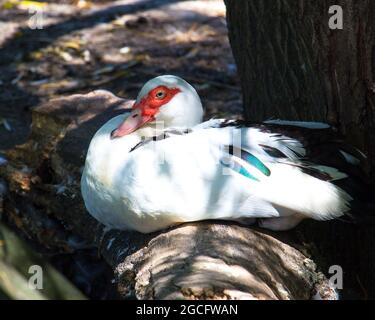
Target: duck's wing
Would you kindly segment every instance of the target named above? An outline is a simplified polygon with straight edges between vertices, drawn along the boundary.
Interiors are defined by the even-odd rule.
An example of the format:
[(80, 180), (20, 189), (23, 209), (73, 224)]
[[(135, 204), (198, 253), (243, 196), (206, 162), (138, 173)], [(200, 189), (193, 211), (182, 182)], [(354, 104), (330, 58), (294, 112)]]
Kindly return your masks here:
[[(349, 212), (358, 196), (363, 190), (361, 176), (362, 166), (365, 159), (361, 153), (355, 149), (346, 146), (339, 138), (333, 129), (326, 124), (314, 123), (269, 122), (260, 124), (216, 119), (206, 122), (189, 130), (167, 133), (164, 137), (147, 140), (133, 152), (151, 148), (159, 155), (163, 154), (164, 164), (159, 172), (167, 171), (170, 178), (179, 191), (176, 198), (191, 191), (201, 195), (196, 198), (208, 212), (218, 212), (220, 218), (228, 219), (237, 213), (239, 217), (270, 217), (297, 213), (320, 220), (335, 218)], [(219, 212), (227, 212), (228, 203), (237, 203), (232, 209), (230, 217), (223, 215)], [(148, 155), (155, 156), (154, 151)]]
[[(374, 207), (370, 205), (372, 196), (372, 189), (367, 180), (369, 165), (368, 159), (361, 151), (346, 143), (336, 129), (325, 123), (313, 122), (297, 122), (277, 120), (269, 121), (259, 124), (254, 124), (242, 121), (229, 121), (217, 120), (209, 125), (218, 129), (232, 128), (232, 135), (236, 135), (236, 130), (242, 130), (241, 143), (238, 147), (228, 146), (229, 153), (239, 154), (235, 159), (232, 167), (235, 171), (254, 179), (245, 168), (253, 167), (267, 175), (273, 175), (271, 171), (289, 173), (285, 178), (285, 184), (301, 183), (300, 187), (307, 192), (311, 186), (311, 192), (313, 192), (314, 183), (304, 185), (297, 177), (302, 177), (311, 182), (311, 177), (323, 183), (328, 189), (336, 200), (328, 203), (336, 203), (336, 210), (329, 209), (330, 214), (318, 214), (319, 218), (340, 216), (343, 212), (363, 215), (372, 207), (371, 215), (375, 214)], [(319, 199), (319, 194), (323, 196), (324, 189), (316, 191), (311, 195), (311, 200)], [(290, 175), (290, 168), (295, 168), (294, 174)], [(238, 158), (243, 160), (242, 165), (238, 165)], [(242, 148), (242, 152), (238, 152), (238, 148)], [(317, 208), (315, 205), (310, 208)]]
[[(339, 193), (342, 201), (345, 205), (341, 206), (343, 212), (352, 214), (364, 217), (369, 215), (374, 216), (373, 188), (368, 181), (370, 166), (368, 159), (360, 150), (346, 143), (344, 139), (335, 129), (324, 123), (308, 122), (296, 122), (276, 120), (260, 124), (238, 123), (226, 123), (230, 126), (234, 125), (245, 130), (257, 128), (261, 133), (257, 142), (247, 143), (258, 151), (260, 146), (274, 162), (297, 168), (305, 175), (329, 183), (336, 194)], [(255, 134), (251, 134), (248, 139), (256, 138)], [(319, 197), (319, 192), (317, 191), (315, 197)], [(288, 167), (282, 167), (285, 171)]]
[(331, 166), (351, 175), (355, 176), (361, 179), (365, 178), (364, 172), (368, 170), (368, 159), (362, 152), (346, 143), (343, 138), (336, 130), (326, 123), (276, 120), (269, 121), (259, 124), (255, 124), (243, 121), (231, 121), (217, 120), (213, 127), (220, 128), (231, 127), (235, 129), (243, 129), (246, 133), (245, 138), (241, 143), (244, 148), (249, 147), (254, 149), (258, 152), (264, 151), (272, 158), (276, 161), (284, 162), (289, 161), (291, 165), (297, 165), (301, 167), (316, 166), (316, 165)]
[[(198, 137), (216, 147), (221, 148), (223, 152), (231, 154), (236, 153), (237, 157), (263, 170), (267, 171), (262, 161), (269, 162), (277, 162), (295, 166), (318, 178), (325, 180), (337, 180), (344, 176), (337, 171), (356, 177), (360, 179), (365, 179), (368, 164), (367, 157), (359, 150), (345, 143), (336, 130), (326, 123), (274, 120), (261, 123), (250, 123), (245, 121), (218, 119), (213, 119), (191, 128), (179, 128), (165, 130), (162, 134), (142, 140), (129, 151), (131, 152), (146, 145), (150, 142), (155, 142), (180, 136), (187, 136), (183, 141), (187, 147), (191, 138)], [(323, 167), (331, 167), (336, 170), (329, 170), (325, 172)], [(188, 136), (192, 132), (194, 135)]]

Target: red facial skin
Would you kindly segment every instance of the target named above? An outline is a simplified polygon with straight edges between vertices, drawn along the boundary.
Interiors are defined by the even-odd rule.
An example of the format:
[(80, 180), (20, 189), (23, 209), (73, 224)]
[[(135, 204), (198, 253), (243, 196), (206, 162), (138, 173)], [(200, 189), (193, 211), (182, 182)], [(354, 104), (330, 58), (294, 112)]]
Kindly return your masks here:
[[(142, 116), (153, 116), (159, 111), (160, 107), (170, 102), (175, 95), (181, 91), (180, 89), (176, 88), (169, 88), (165, 86), (158, 86), (149, 92), (147, 96), (142, 99), (139, 104), (133, 106), (133, 109), (139, 108), (142, 112)], [(164, 97), (159, 97), (156, 95), (162, 91), (165, 95)]]
[(127, 119), (115, 130), (111, 134), (112, 139), (121, 137), (131, 133), (135, 131), (142, 126), (147, 123), (155, 120), (155, 116), (159, 111), (162, 106), (170, 102), (173, 97), (181, 91), (179, 88), (169, 88), (165, 86), (158, 86), (150, 91), (140, 102), (133, 105), (133, 110)]

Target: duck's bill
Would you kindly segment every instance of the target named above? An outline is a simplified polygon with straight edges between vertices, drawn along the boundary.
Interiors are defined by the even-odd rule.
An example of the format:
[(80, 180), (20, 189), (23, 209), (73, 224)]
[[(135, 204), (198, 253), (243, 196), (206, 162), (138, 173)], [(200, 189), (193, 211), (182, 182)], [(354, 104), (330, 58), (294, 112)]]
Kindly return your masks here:
[(142, 110), (141, 110), (137, 108), (135, 109), (134, 109), (121, 125), (111, 133), (111, 139), (119, 138), (132, 133), (147, 123), (153, 121), (154, 117), (152, 116), (146, 115), (142, 115)]

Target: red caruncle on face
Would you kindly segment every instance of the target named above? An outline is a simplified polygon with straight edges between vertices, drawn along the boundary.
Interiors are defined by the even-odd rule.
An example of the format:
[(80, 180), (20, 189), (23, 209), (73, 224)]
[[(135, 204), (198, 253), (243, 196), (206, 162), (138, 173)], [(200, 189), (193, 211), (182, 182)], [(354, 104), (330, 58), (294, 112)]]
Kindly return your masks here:
[(166, 86), (161, 85), (149, 91), (139, 102), (134, 104), (131, 113), (121, 125), (116, 129), (111, 132), (111, 139), (115, 139), (131, 133), (135, 131), (140, 128), (146, 124), (155, 120), (155, 116), (159, 111), (160, 108), (170, 102), (173, 97), (181, 91), (179, 88), (170, 88)]
[(170, 102), (173, 97), (178, 93), (182, 91), (177, 88), (169, 88), (165, 86), (158, 86), (150, 91), (139, 103), (134, 105), (133, 110), (138, 108), (141, 112), (143, 116), (154, 116), (159, 110), (162, 106)]

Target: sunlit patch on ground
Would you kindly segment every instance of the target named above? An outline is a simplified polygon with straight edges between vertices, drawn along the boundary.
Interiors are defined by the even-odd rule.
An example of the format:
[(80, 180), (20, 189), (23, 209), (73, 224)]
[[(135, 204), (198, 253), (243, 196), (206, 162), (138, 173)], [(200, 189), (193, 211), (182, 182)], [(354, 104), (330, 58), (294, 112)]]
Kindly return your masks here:
[[(41, 102), (57, 96), (78, 93), (83, 93), (100, 88), (108, 89), (118, 95), (129, 98), (134, 98), (142, 84), (150, 78), (162, 74), (175, 74), (183, 77), (196, 86), (206, 108), (206, 118), (213, 116), (239, 116), (241, 112), (241, 99), (235, 66), (227, 37), (224, 2), (218, 0), (210, 1), (150, 1), (58, 1), (43, 1), (43, 30), (29, 30), (28, 25), (30, 17), (29, 8), (33, 2), (10, 6), (0, 12), (0, 19), (3, 32), (0, 39), (0, 150), (24, 141), (29, 131), (30, 121), (30, 110)], [(6, 2), (0, 0), (0, 5)]]

